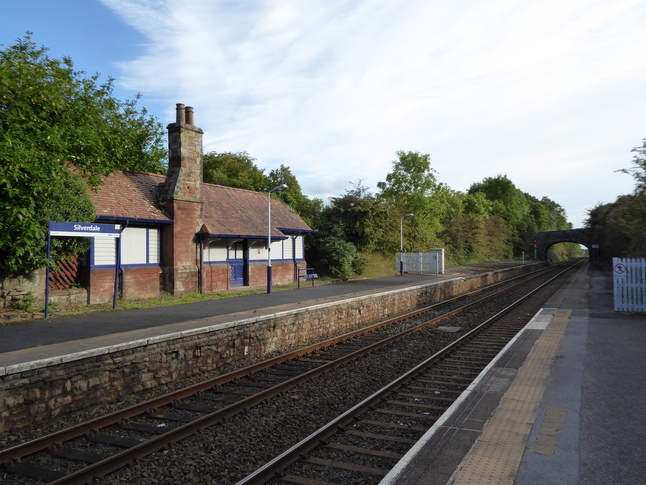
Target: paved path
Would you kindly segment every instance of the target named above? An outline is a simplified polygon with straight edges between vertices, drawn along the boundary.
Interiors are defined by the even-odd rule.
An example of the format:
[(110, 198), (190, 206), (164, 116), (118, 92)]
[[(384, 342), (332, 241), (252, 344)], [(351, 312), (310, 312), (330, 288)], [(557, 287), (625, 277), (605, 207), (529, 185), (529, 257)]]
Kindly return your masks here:
[(543, 309), (474, 386), (461, 402), (457, 403), (382, 483), (402, 485), (465, 484), (574, 484), (597, 485), (646, 484), (646, 314), (614, 313), (610, 272), (604, 274), (587, 265), (570, 278), (568, 286), (557, 292)]
[(394, 288), (427, 284), (432, 282), (460, 277), (461, 273), (453, 272), (439, 276), (401, 275), (381, 278), (357, 280), (333, 284), (315, 284), (314, 288), (307, 284), (302, 284), (301, 289), (284, 290), (254, 294), (141, 310), (118, 310), (59, 317), (0, 327), (0, 354), (13, 351), (75, 340), (104, 336), (112, 334), (168, 325), (214, 317), (230, 315), (233, 317), (244, 312), (290, 305), (328, 301), (333, 298), (346, 298), (354, 294), (389, 290)]

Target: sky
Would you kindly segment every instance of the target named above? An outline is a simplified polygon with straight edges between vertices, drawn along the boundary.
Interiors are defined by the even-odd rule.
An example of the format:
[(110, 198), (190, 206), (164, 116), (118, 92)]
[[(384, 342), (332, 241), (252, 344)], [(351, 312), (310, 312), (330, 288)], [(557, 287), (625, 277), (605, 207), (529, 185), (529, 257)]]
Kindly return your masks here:
[(115, 96), (124, 100), (142, 94), (140, 103), (165, 126), (175, 121), (176, 102), (195, 108), (195, 124), (204, 130), (204, 152), (247, 152), (266, 173), (285, 164), (296, 177), (305, 196), (324, 199), (340, 196), (359, 183), (376, 194), (378, 182), (386, 179), (400, 150), (428, 154), (439, 181), (460, 192), (490, 176), (506, 175), (520, 190), (540, 199), (545, 195), (562, 206), (574, 227), (583, 227), (589, 209), (634, 191), (634, 179), (618, 170), (632, 167), (633, 148), (641, 145), (646, 133), (646, 0), (490, 0), (486, 2), (458, 0), (23, 0), (0, 0), (0, 44), (10, 46), (29, 31), (35, 44), (49, 47), (51, 57), (69, 56), (78, 70), (115, 79)]

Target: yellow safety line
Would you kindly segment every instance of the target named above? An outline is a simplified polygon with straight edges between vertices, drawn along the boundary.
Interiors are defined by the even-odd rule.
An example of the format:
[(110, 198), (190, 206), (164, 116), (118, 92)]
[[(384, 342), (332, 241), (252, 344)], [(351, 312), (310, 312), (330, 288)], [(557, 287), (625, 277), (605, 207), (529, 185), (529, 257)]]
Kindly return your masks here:
[(516, 474), (524, 453), (527, 440), (532, 429), (550, 371), (569, 321), (572, 310), (557, 310), (547, 328), (536, 343), (512, 384), (501, 401), (495, 413), (486, 425), (482, 434), (450, 482), (457, 485), (474, 484), (513, 484)]

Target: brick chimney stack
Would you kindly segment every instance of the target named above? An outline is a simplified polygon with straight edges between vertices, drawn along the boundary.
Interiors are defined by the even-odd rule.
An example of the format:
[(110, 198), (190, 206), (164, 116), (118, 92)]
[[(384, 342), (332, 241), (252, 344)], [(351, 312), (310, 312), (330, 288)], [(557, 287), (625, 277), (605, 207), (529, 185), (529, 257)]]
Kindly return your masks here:
[(169, 168), (168, 175), (160, 194), (162, 201), (175, 200), (187, 200), (202, 203), (202, 139), (203, 131), (194, 125), (194, 115), (192, 107), (186, 107), (178, 102), (176, 110), (176, 122), (167, 126), (169, 147)]
[(165, 280), (165, 287), (175, 294), (195, 292), (198, 288), (198, 264), (196, 246), (196, 235), (203, 223), (203, 201), (202, 130), (194, 125), (194, 109), (178, 102), (176, 106), (176, 122), (168, 125), (169, 163), (166, 180), (160, 187), (160, 201), (163, 208), (173, 220), (173, 224), (163, 229), (162, 238), (162, 263)]

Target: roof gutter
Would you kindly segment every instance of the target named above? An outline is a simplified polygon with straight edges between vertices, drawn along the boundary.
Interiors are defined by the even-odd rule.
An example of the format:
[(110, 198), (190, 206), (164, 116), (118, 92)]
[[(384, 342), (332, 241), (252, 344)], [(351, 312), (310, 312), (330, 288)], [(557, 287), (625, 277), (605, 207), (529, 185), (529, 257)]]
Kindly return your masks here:
[[(199, 233), (198, 235), (204, 238), (228, 238), (249, 239), (267, 239), (267, 235), (246, 235), (224, 234)], [(288, 236), (277, 236), (271, 235), (272, 239), (288, 239)]]
[(139, 218), (127, 217), (115, 216), (101, 215), (97, 215), (95, 220), (105, 220), (126, 222), (156, 224), (171, 224), (175, 221), (171, 220), (163, 220), (153, 219)]
[(289, 228), (277, 227), (277, 229), (283, 232), (295, 234), (302, 234), (313, 233), (317, 231), (310, 229), (301, 229)]

